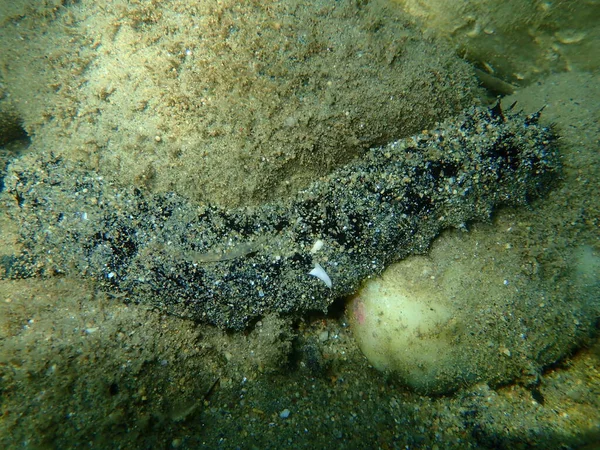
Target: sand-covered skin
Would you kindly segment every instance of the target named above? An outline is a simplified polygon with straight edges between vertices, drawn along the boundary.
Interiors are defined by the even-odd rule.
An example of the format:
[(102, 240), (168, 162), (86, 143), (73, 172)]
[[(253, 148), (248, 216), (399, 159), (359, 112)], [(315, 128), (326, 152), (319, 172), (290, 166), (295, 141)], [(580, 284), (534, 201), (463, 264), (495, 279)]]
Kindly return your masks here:
[[(174, 191), (192, 200), (232, 206), (254, 204), (292, 194), (312, 180), (351, 160), (368, 148), (419, 132), (474, 103), (475, 82), (471, 70), (441, 40), (424, 39), (400, 11), (384, 2), (299, 2), (295, 0), (256, 2), (172, 1), (147, 3), (86, 1), (53, 10), (44, 8), (5, 20), (1, 40), (3, 72), (27, 131), (34, 136), (34, 148), (50, 148), (68, 158), (80, 160), (114, 180), (156, 192)], [(38, 74), (34, 83), (29, 80), (31, 72)]]
[[(176, 195), (148, 195), (136, 189), (125, 189), (104, 180), (102, 176), (52, 154), (17, 159), (10, 167), (2, 200), (20, 226), (23, 255), (8, 256), (0, 261), (6, 276), (16, 278), (40, 275), (80, 274), (90, 276), (128, 300), (143, 303), (177, 315), (241, 330), (256, 318), (269, 313), (304, 313), (311, 310), (325, 310), (335, 299), (353, 293), (364, 279), (379, 273), (391, 263), (415, 253), (424, 253), (441, 229), (464, 226), (469, 221), (487, 219), (494, 207), (504, 204), (521, 205), (547, 190), (559, 167), (554, 136), (550, 130), (538, 125), (539, 113), (526, 116), (504, 111), (497, 105), (493, 108), (472, 108), (434, 130), (370, 150), (365, 156), (310, 185), (290, 200), (245, 209), (201, 208)], [(310, 275), (316, 267), (323, 272), (320, 280)]]

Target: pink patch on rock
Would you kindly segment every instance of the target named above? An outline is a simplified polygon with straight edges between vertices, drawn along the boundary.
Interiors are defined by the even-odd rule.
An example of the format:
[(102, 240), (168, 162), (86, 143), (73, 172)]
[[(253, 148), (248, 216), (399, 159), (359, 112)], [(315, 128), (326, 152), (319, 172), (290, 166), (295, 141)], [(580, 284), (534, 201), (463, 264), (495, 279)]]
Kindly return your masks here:
[(354, 317), (356, 321), (359, 325), (363, 325), (366, 319), (366, 314), (365, 307), (364, 303), (361, 298), (357, 294), (352, 300), (352, 312)]

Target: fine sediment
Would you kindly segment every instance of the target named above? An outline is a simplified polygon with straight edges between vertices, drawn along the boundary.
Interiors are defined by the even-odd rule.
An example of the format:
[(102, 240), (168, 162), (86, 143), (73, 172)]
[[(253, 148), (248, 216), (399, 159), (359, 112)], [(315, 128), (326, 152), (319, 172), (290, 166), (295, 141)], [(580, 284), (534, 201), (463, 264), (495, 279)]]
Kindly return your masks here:
[[(104, 289), (126, 300), (146, 304), (177, 315), (241, 330), (252, 320), (270, 312), (293, 313), (326, 309), (335, 298), (352, 293), (365, 278), (380, 273), (387, 265), (410, 254), (425, 252), (433, 238), (444, 228), (463, 226), (467, 221), (488, 218), (494, 206), (501, 204), (522, 204), (544, 189), (558, 165), (551, 131), (538, 125), (538, 115), (504, 114), (498, 106), (492, 109), (472, 108), (457, 118), (442, 123), (438, 129), (367, 151), (365, 156), (321, 179), (289, 201), (248, 208), (228, 209), (194, 204), (175, 194), (147, 194), (136, 188), (123, 188), (76, 163), (51, 155), (29, 155), (14, 162), (7, 173), (4, 199), (15, 219), (19, 221), (23, 255), (2, 260), (5, 276), (16, 278), (35, 275), (78, 274), (94, 277)], [(332, 287), (309, 273), (319, 264), (331, 279)]]

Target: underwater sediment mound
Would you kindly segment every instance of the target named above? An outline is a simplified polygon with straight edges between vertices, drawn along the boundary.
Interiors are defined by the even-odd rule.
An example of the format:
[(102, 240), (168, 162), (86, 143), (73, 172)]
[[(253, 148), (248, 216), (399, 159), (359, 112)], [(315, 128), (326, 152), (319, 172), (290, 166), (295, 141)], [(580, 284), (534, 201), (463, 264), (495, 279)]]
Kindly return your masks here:
[(337, 298), (354, 292), (364, 278), (380, 273), (388, 265), (413, 253), (424, 253), (433, 238), (444, 228), (461, 226), (468, 220), (487, 219), (496, 204), (522, 204), (543, 189), (558, 166), (551, 132), (537, 123), (538, 115), (503, 114), (498, 105), (492, 109), (472, 108), (434, 130), (370, 150), (364, 157), (332, 173), (288, 201), (253, 208), (229, 209), (194, 204), (175, 194), (149, 194), (134, 188), (122, 188), (77, 164), (49, 154), (26, 156), (10, 165), (4, 199), (20, 227), (24, 256), (3, 263), (10, 277), (67, 273), (84, 274), (97, 279), (101, 285), (127, 299), (150, 305), (173, 314), (236, 329), (244, 328), (253, 319), (268, 313), (300, 313), (312, 310), (324, 310)]
[(250, 2), (201, 0), (193, 3), (186, 0), (115, 4), (85, 0), (48, 13), (41, 4), (0, 27), (0, 59), (6, 84), (35, 149), (51, 148), (65, 158), (81, 161), (108, 178), (154, 192), (174, 192), (188, 199), (226, 206), (248, 206), (292, 195), (315, 179), (346, 163), (369, 148), (420, 132), (476, 103), (476, 82), (471, 68), (440, 40), (425, 38), (398, 9), (383, 2), (323, 1), (307, 2), (294, 0)]

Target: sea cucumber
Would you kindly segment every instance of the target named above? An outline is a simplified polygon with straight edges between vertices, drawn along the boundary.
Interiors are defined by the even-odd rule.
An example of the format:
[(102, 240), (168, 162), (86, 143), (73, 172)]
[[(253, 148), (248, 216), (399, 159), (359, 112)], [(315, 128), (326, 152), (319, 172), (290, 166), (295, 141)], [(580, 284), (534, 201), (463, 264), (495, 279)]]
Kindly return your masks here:
[[(148, 305), (170, 313), (228, 328), (243, 329), (253, 320), (269, 312), (292, 314), (325, 309), (337, 298), (353, 293), (365, 278), (378, 274), (388, 265), (413, 253), (424, 253), (435, 236), (444, 228), (463, 226), (467, 221), (488, 219), (494, 206), (501, 204), (523, 204), (546, 189), (558, 167), (553, 131), (538, 124), (539, 114), (527, 115), (502, 111), (498, 105), (491, 109), (474, 107), (432, 130), (370, 150), (361, 158), (333, 172), (288, 200), (253, 208), (229, 209), (191, 203), (177, 194), (153, 194), (106, 180), (77, 163), (46, 154), (29, 155), (13, 161), (8, 171), (3, 199), (19, 224), (23, 254), (2, 263), (6, 277), (49, 276), (61, 273), (92, 276), (104, 289), (127, 301)], [(331, 289), (309, 273), (319, 263), (334, 282)], [(318, 252), (310, 251), (317, 240), (323, 243)]]

